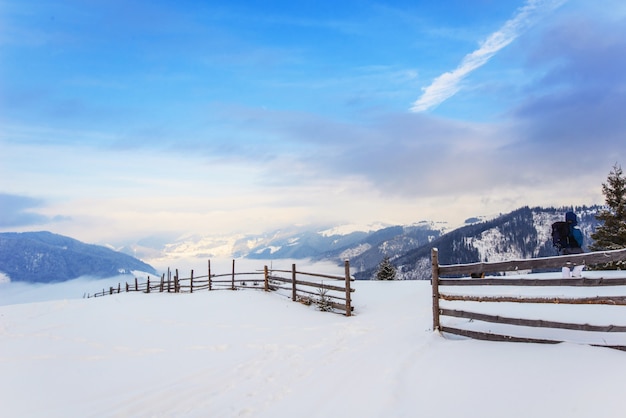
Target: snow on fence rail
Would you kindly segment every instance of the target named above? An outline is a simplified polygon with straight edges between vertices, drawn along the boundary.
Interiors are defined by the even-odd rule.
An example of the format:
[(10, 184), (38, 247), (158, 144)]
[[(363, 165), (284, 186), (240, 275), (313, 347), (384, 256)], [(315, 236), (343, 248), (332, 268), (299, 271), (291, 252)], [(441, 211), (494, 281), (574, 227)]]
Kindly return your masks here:
[[(232, 269), (230, 273), (218, 274), (213, 274), (211, 270), (211, 263), (209, 259), (207, 275), (195, 276), (192, 269), (189, 277), (180, 278), (178, 268), (174, 272), (170, 270), (159, 278), (153, 279), (148, 278), (145, 282), (140, 283), (136, 277), (132, 283), (126, 282), (124, 286), (119, 282), (117, 287), (112, 287), (93, 294), (86, 294), (85, 298), (99, 297), (124, 292), (141, 292), (146, 293), (157, 292), (180, 293), (191, 293), (206, 290), (210, 291), (224, 289), (234, 290), (247, 289), (257, 289), (267, 291), (287, 291), (291, 299), (308, 305), (316, 304), (324, 311), (330, 311), (339, 310), (347, 316), (351, 316), (353, 309), (350, 294), (356, 290), (349, 284), (355, 279), (351, 277), (349, 261), (345, 261), (344, 267), (345, 275), (332, 275), (299, 271), (296, 268), (296, 264), (292, 264), (292, 270), (269, 269), (266, 265), (262, 271), (240, 272), (235, 272), (235, 260), (232, 261)], [(312, 278), (307, 280), (302, 280), (297, 276), (304, 276)], [(328, 283), (342, 282), (342, 285)]]
[[(617, 307), (626, 306), (626, 290), (618, 288), (626, 285), (626, 272), (620, 277), (607, 278), (603, 277), (555, 278), (554, 274), (534, 274), (525, 278), (500, 277), (490, 276), (485, 278), (486, 273), (519, 272), (523, 270), (542, 270), (585, 265), (592, 265), (626, 260), (626, 250), (619, 250), (552, 257), (491, 263), (480, 263), (453, 265), (439, 265), (437, 249), (432, 249), (432, 280), (433, 330), (482, 340), (545, 343), (561, 343), (569, 339), (555, 336), (569, 331), (582, 332), (584, 336), (576, 335), (587, 344), (612, 348), (626, 351), (624, 343), (607, 343), (605, 336), (601, 337), (599, 343), (594, 343), (591, 333), (626, 333), (626, 326), (612, 325), (595, 325), (529, 318), (516, 318), (500, 315), (497, 307), (487, 313), (481, 313), (464, 309), (455, 309), (443, 308), (439, 302), (461, 302), (462, 307), (473, 306), (473, 309), (486, 303), (498, 302), (511, 308), (511, 304), (534, 304), (532, 317), (537, 315), (537, 306), (559, 305), (557, 309), (564, 309), (568, 306), (598, 306), (603, 305)], [(511, 292), (510, 286), (518, 286), (535, 290), (550, 287), (559, 289), (555, 296), (521, 296), (519, 290)], [(519, 330), (525, 327), (548, 329), (548, 338), (521, 337)], [(582, 290), (598, 287), (624, 293), (598, 296), (581, 295)], [(464, 329), (441, 324), (441, 316), (470, 320), (465, 322)], [(442, 293), (440, 287), (465, 287), (465, 294)], [(589, 319), (589, 311), (573, 315), (568, 311), (564, 316), (568, 318), (577, 317), (585, 321)], [(475, 326), (476, 322), (491, 324), (487, 327), (507, 331), (507, 334), (493, 332), (489, 329), (484, 333), (486, 326)], [(484, 296), (484, 289), (489, 286), (498, 287), (494, 295)], [(564, 297), (563, 293), (572, 288), (579, 290), (573, 297)], [(616, 314), (612, 312), (606, 317), (611, 318)], [(623, 318), (625, 313), (620, 312), (618, 317)], [(479, 295), (471, 294), (478, 289)]]

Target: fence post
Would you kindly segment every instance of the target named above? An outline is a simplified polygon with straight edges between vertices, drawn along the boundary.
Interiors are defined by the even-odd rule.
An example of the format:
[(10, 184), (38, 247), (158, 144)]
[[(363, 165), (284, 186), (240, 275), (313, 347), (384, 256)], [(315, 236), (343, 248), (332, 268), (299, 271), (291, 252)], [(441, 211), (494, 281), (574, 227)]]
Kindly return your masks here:
[(146, 289), (146, 293), (150, 293), (150, 279), (148, 275)]
[(161, 279), (159, 291), (162, 292), (163, 292), (164, 288), (164, 281), (165, 273), (163, 273), (161, 277)]
[(125, 284), (125, 290), (128, 294), (129, 290), (129, 285), (127, 281)]
[(121, 290), (121, 285), (118, 281), (118, 286), (117, 293), (119, 294)]
[(264, 267), (264, 289), (265, 291), (269, 291), (269, 276), (268, 267), (266, 264)]
[(193, 274), (194, 272), (192, 268), (191, 272), (190, 283), (190, 293), (193, 293)]
[(235, 261), (233, 258), (232, 263), (232, 267), (231, 284), (231, 290), (235, 290)]
[(211, 263), (209, 258), (208, 263), (208, 290), (211, 291), (212, 289), (211, 269)]
[(296, 301), (297, 297), (296, 288), (296, 263), (292, 264), (292, 301)]
[(439, 271), (438, 252), (438, 248), (433, 248), (431, 252), (432, 274), (432, 292), (433, 314), (433, 331), (439, 331), (440, 327), (440, 315), (439, 300), (440, 296), (439, 291)]
[(179, 275), (178, 270), (178, 269), (175, 270), (174, 283), (174, 292), (177, 293), (180, 291)]
[(167, 276), (168, 274), (167, 289), (168, 293), (171, 292), (171, 271), (169, 267), (168, 266)]
[(351, 280), (350, 271), (350, 267), (349, 260), (345, 260), (345, 278), (346, 300), (346, 316), (351, 316), (351, 310), (352, 312), (351, 303), (351, 289), (350, 284)]

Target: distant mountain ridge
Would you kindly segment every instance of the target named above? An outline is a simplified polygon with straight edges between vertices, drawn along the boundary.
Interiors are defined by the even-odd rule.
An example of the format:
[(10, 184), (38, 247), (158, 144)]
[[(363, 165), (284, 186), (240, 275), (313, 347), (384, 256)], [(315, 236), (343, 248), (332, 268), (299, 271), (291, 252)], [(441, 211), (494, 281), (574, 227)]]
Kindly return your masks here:
[[(188, 236), (169, 244), (164, 245), (161, 250), (164, 258), (197, 257), (215, 258), (228, 257), (268, 260), (277, 259), (293, 259), (332, 260), (342, 264), (344, 259), (350, 259), (352, 265), (365, 269), (379, 262), (383, 256), (409, 250), (425, 244), (441, 235), (446, 229), (447, 225), (424, 221), (412, 225), (400, 226), (387, 226), (380, 224), (365, 226), (344, 225), (331, 228), (307, 227), (289, 227), (263, 234), (214, 237)], [(135, 247), (126, 247), (125, 251), (136, 251)]]
[[(439, 259), (442, 264), (452, 264), (485, 261), (489, 262), (557, 255), (551, 243), (550, 223), (564, 218), (565, 208), (524, 207), (488, 220), (477, 217), (468, 219), (465, 226), (450, 231), (447, 224), (423, 221), (412, 225), (387, 226), (382, 224), (366, 226), (342, 225), (330, 228), (291, 227), (264, 234), (214, 237), (188, 236), (163, 246), (125, 247), (121, 253), (102, 246), (85, 244), (77, 240), (48, 232), (0, 233), (0, 271), (14, 281), (47, 282), (63, 281), (82, 276), (106, 277), (138, 271), (157, 274), (153, 267), (128, 253), (141, 253), (143, 248), (153, 256), (211, 258), (230, 257), (256, 259), (310, 259), (314, 261), (332, 261), (340, 265), (349, 258), (353, 273), (357, 279), (366, 280), (374, 277), (380, 261), (387, 255), (397, 268), (399, 279), (430, 279), (430, 259), (432, 247), (439, 248)], [(591, 235), (597, 227), (596, 215), (602, 206), (581, 206), (575, 208), (585, 240), (585, 249), (591, 242)]]
[(151, 274), (156, 274), (156, 270), (151, 266), (129, 255), (114, 251), (102, 246), (86, 244), (72, 238), (43, 231), (41, 232), (7, 233), (0, 233), (0, 272), (8, 276), (11, 281), (34, 282), (43, 283), (64, 281), (84, 276), (89, 276), (99, 278), (110, 277), (122, 274), (129, 274), (133, 271), (139, 271)]
[[(431, 252), (434, 247), (438, 249), (439, 260), (440, 264), (455, 264), (479, 262), (495, 262), (514, 259), (523, 259), (553, 256), (558, 254), (551, 241), (551, 224), (556, 221), (564, 220), (565, 208), (534, 208), (524, 207), (510, 213), (502, 215), (494, 219), (464, 226), (449, 232), (426, 244), (402, 253), (396, 253), (392, 258), (392, 263), (398, 268), (398, 278), (407, 280), (414, 279), (429, 279), (431, 275)], [(587, 250), (598, 223), (595, 216), (602, 206), (581, 206), (573, 209), (577, 213), (584, 240), (583, 250)], [(377, 265), (357, 272), (355, 276), (359, 279), (372, 279), (376, 272)]]
[(428, 222), (421, 222), (410, 226), (391, 226), (382, 224), (362, 225), (342, 225), (331, 227), (301, 226), (292, 226), (260, 234), (244, 234), (215, 236), (205, 235), (187, 235), (173, 241), (149, 246), (134, 244), (128, 244), (119, 250), (129, 254), (143, 254), (147, 259), (164, 258), (237, 258), (260, 259), (299, 259), (308, 258), (319, 260), (337, 257), (352, 257), (360, 254), (394, 236), (410, 231), (433, 230), (428, 235), (438, 236), (446, 227), (445, 223), (436, 224)]
[[(332, 227), (294, 226), (262, 234), (214, 236), (187, 236), (159, 247), (151, 247), (149, 251), (158, 252), (162, 258), (243, 258), (264, 260), (279, 259), (310, 259), (314, 261), (332, 261), (342, 266), (344, 260), (349, 259), (353, 274), (359, 279), (372, 279), (382, 259), (387, 255), (398, 269), (398, 279), (426, 279), (430, 277), (430, 254), (433, 247), (438, 247), (440, 263), (450, 264), (550, 256), (557, 254), (551, 243), (551, 223), (564, 219), (565, 211), (573, 209), (579, 215), (579, 223), (585, 238), (585, 249), (591, 242), (591, 235), (598, 225), (595, 216), (602, 207), (597, 205), (562, 208), (523, 207), (509, 213), (489, 218), (478, 216), (467, 219), (463, 226), (452, 230), (448, 224), (423, 221), (410, 225), (340, 225)], [(126, 247), (126, 252), (141, 253), (141, 247)]]
[(316, 260), (338, 259), (343, 260), (348, 258), (352, 260), (361, 260), (373, 257), (378, 259), (390, 252), (403, 248), (407, 245), (411, 247), (419, 246), (440, 235), (442, 230), (436, 228), (432, 223), (424, 222), (408, 226), (381, 226), (377, 229), (364, 231), (358, 230), (342, 233), (340, 227), (321, 231), (315, 230), (309, 230), (294, 234), (287, 231), (275, 235), (268, 239), (259, 239), (255, 246), (247, 247), (245, 252), (241, 252), (236, 255), (254, 259), (309, 258)]
[[(388, 226), (368, 231), (348, 231), (344, 234), (328, 232), (341, 230), (341, 228), (320, 230), (312, 229), (287, 229), (264, 235), (243, 237), (235, 242), (235, 256), (256, 259), (308, 258), (317, 261), (333, 261), (340, 265), (348, 258), (356, 279), (370, 279), (374, 277), (379, 264), (385, 256), (389, 256), (392, 262), (398, 269), (398, 279), (429, 279), (431, 272), (430, 258), (432, 248), (437, 247), (439, 251), (439, 259), (442, 264), (468, 263), (482, 261), (489, 262), (550, 256), (557, 254), (551, 242), (551, 223), (564, 219), (565, 212), (573, 208), (523, 207), (514, 211), (489, 219), (482, 217), (474, 217), (467, 220), (466, 225), (449, 231), (446, 225), (426, 221), (406, 226)], [(591, 236), (598, 224), (595, 216), (602, 206), (579, 206), (572, 209), (578, 214), (580, 226), (585, 239), (584, 250), (591, 242)]]

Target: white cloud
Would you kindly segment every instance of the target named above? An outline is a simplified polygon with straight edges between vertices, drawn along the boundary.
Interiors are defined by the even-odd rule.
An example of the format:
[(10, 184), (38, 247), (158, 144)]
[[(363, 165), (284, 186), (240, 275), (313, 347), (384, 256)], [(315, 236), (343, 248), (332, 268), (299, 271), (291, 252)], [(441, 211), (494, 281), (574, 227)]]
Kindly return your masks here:
[(436, 106), (457, 93), (460, 89), (460, 82), (470, 73), (488, 62), (495, 54), (508, 45), (542, 17), (568, 0), (528, 0), (526, 4), (518, 10), (515, 16), (509, 20), (497, 31), (491, 34), (481, 45), (478, 49), (465, 56), (459, 66), (451, 72), (444, 73), (435, 79), (432, 84), (425, 88), (421, 97), (412, 104), (411, 111), (416, 112), (421, 112)]

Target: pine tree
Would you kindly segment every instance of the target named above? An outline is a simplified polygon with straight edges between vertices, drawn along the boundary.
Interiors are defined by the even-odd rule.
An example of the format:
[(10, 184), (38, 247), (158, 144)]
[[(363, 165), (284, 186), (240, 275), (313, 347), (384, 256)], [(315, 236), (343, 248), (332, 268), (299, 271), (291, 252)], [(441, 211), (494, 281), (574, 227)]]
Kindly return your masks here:
[(390, 261), (389, 257), (385, 256), (379, 265), (376, 275), (377, 280), (394, 280), (396, 276), (396, 269)]
[(591, 251), (606, 250), (612, 250), (626, 248), (626, 178), (621, 167), (617, 164), (615, 164), (607, 179), (607, 182), (602, 184), (602, 191), (605, 197), (607, 209), (601, 211), (596, 215), (596, 219), (602, 223), (591, 236), (594, 242), (590, 246)]

